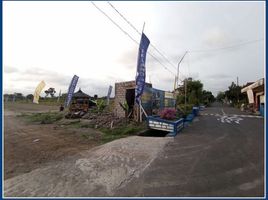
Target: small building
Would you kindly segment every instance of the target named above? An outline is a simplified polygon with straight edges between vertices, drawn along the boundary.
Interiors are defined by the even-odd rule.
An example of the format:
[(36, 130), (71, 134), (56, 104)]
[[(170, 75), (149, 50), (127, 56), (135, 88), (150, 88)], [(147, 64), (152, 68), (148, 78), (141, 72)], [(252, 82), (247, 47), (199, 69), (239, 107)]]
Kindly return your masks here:
[[(141, 104), (145, 111), (148, 115), (157, 114), (158, 111), (166, 107), (171, 107), (175, 108), (175, 100), (173, 96), (173, 93), (160, 90), (153, 88), (151, 83), (145, 83), (145, 85), (143, 93), (141, 97)], [(135, 88), (136, 86), (135, 81), (126, 81), (128, 82), (123, 82), (115, 83), (115, 87), (114, 110), (114, 114), (119, 117), (125, 117), (125, 113), (124, 109), (120, 106), (120, 102), (122, 105), (125, 101), (126, 102), (129, 108), (130, 114), (130, 118), (132, 118), (136, 119), (136, 116), (140, 115), (139, 114), (139, 108), (137, 104), (135, 104)]]
[(241, 93), (247, 93), (248, 100), (249, 104), (252, 104), (253, 106), (254, 111), (259, 111), (263, 116), (264, 110), (265, 97), (264, 90), (264, 78), (262, 78), (255, 82), (247, 85), (241, 89)]
[(90, 100), (91, 97), (83, 92), (82, 91), (80, 88), (76, 93), (73, 94), (72, 100), (71, 104), (69, 108), (70, 112), (76, 112), (81, 111), (88, 112), (89, 108), (95, 104), (94, 102)]

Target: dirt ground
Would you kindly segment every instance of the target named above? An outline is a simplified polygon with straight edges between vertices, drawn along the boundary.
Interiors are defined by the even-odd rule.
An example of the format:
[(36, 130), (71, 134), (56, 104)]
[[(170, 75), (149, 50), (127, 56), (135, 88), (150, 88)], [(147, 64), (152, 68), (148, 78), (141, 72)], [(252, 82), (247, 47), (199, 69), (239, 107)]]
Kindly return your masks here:
[[(4, 104), (4, 178), (5, 180), (47, 165), (55, 161), (61, 161), (68, 157), (76, 154), (84, 150), (88, 150), (98, 145), (96, 139), (101, 133), (93, 129), (88, 128), (84, 128), (77, 130), (63, 127), (58, 125), (52, 124), (45, 125), (31, 124), (26, 123), (23, 119), (16, 116), (22, 113), (57, 111), (58, 107), (53, 106), (30, 104), (14, 103)], [(85, 134), (91, 137), (83, 137)], [(94, 138), (93, 140), (89, 138)]]
[(173, 140), (173, 138), (155, 138), (134, 136), (115, 140), (106, 144), (100, 145), (101, 132), (90, 128), (75, 128), (67, 127), (62, 124), (28, 124), (24, 117), (16, 116), (26, 112), (45, 112), (58, 110), (57, 107), (40, 105), (26, 104), (9, 104), (5, 106), (4, 115), (4, 193), (5, 197), (64, 197), (87, 196), (113, 196), (116, 191), (126, 185), (132, 178), (140, 176), (145, 169), (149, 166), (162, 150), (164, 146)]
[(130, 136), (132, 137), (123, 138), (104, 144), (93, 149), (87, 150), (73, 156), (70, 156), (63, 161), (55, 162), (47, 166), (41, 167), (30, 172), (8, 179), (4, 181), (4, 193), (5, 197), (81, 197), (114, 196), (116, 191), (124, 186), (135, 177), (139, 177), (143, 172), (157, 157), (166, 145), (174, 139), (168, 137), (164, 138), (152, 138), (148, 137)]

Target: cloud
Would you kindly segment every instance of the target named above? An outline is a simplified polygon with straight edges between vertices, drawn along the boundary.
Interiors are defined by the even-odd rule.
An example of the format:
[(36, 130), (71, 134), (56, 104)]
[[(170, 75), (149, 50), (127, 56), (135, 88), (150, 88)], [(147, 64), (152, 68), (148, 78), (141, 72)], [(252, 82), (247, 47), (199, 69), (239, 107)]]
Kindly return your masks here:
[[(66, 93), (72, 78), (72, 76), (67, 75), (63, 75), (59, 73), (41, 68), (32, 68), (24, 71), (20, 73), (16, 73), (16, 76), (11, 76), (9, 77), (11, 81), (4, 83), (5, 92), (9, 93), (20, 92), (26, 95), (26, 94), (33, 93), (37, 84), (42, 80), (44, 80), (46, 84), (45, 89), (51, 87), (55, 88), (58, 94), (60, 90), (64, 93)], [(112, 85), (114, 87), (115, 80), (119, 81), (125, 81), (123, 78), (110, 75), (102, 79), (85, 77), (85, 76), (77, 74), (79, 78), (76, 89), (76, 92), (80, 88), (86, 93), (92, 96), (95, 94), (99, 96), (106, 96), (108, 89), (109, 85)], [(106, 81), (111, 79), (110, 83)], [(40, 94), (43, 95), (43, 92)]]
[(194, 78), (192, 79), (197, 80), (199, 77), (199, 73), (197, 72), (193, 72), (189, 74), (189, 77)]
[(226, 44), (227, 41), (229, 41), (229, 37), (230, 38), (225, 31), (218, 27), (213, 27), (209, 29), (204, 33), (203, 39), (204, 37), (204, 44), (211, 47), (217, 47)]
[(17, 69), (17, 68), (5, 65), (4, 68), (4, 73), (15, 73), (20, 71)]
[(229, 75), (223, 74), (211, 74), (213, 75), (208, 75), (204, 77), (207, 79), (215, 80), (224, 79), (229, 79), (234, 78)]
[(117, 59), (117, 62), (131, 69), (136, 66), (137, 58), (138, 54), (137, 49), (132, 49), (130, 50), (125, 52), (122, 56)]
[(56, 83), (60, 85), (68, 85), (72, 77), (66, 75), (62, 75), (56, 72), (49, 70), (48, 70), (41, 68), (33, 68), (25, 70), (23, 73), (22, 72), (19, 78), (14, 80), (15, 81), (19, 82), (20, 81), (39, 81), (44, 80), (46, 83), (51, 84)]
[(52, 87), (56, 88), (57, 93), (60, 89), (67, 88), (70, 82), (72, 77), (71, 76), (63, 75), (53, 71), (44, 69), (42, 68), (30, 68), (32, 69), (27, 69), (11, 76), (6, 75), (6, 79), (7, 79), (4, 83), (5, 91), (12, 93), (16, 92), (20, 92), (24, 94), (34, 93), (33, 92), (38, 83), (43, 80), (45, 81), (46, 85), (45, 89), (49, 88), (47, 87)]
[[(72, 75), (72, 70), (75, 69), (80, 77), (78, 84), (88, 94), (106, 95), (108, 86), (117, 81), (134, 80), (137, 64), (138, 46), (120, 33), (114, 25), (101, 19), (93, 12), (85, 12), (90, 20), (80, 23), (81, 19), (73, 17), (71, 21), (76, 27), (73, 32), (68, 31), (67, 36), (65, 33), (69, 26), (58, 27), (58, 23), (54, 18), (62, 11), (62, 15), (66, 15), (61, 24), (70, 24), (63, 21), (70, 16), (68, 7), (59, 6), (59, 10), (45, 18), (44, 23), (57, 28), (57, 37), (50, 37), (52, 43), (65, 44), (69, 37), (76, 38), (70, 42), (68, 49), (63, 45), (57, 45), (51, 51), (51, 46), (45, 41), (39, 40), (39, 37), (47, 36), (49, 30), (42, 25), (39, 29), (32, 25), (38, 18), (29, 18), (26, 16), (36, 16), (31, 11), (38, 11), (45, 17), (50, 5), (46, 7), (30, 5), (29, 10), (21, 8), (22, 13), (10, 6), (5, 18), (7, 35), (7, 41), (4, 47), (5, 57), (5, 63), (19, 68), (4, 66), (4, 86), (13, 90), (29, 91), (34, 90), (37, 84), (43, 79), (52, 87), (67, 91)], [(265, 4), (260, 2), (253, 3), (237, 2), (206, 3), (162, 2), (156, 4), (147, 2), (145, 12), (138, 6), (133, 8), (128, 2), (122, 4), (121, 10), (128, 10), (129, 17), (133, 24), (141, 24), (146, 20), (146, 33), (151, 41), (148, 51), (152, 54), (171, 71), (175, 73), (174, 76), (169, 72), (156, 60), (147, 53), (146, 66), (147, 81), (151, 80), (154, 87), (161, 89), (172, 89), (178, 62), (186, 50), (204, 50), (215, 49), (256, 39), (263, 38), (265, 30), (264, 21), (265, 14), (264, 10)], [(201, 80), (207, 88), (222, 87), (227, 87), (232, 79), (229, 75), (235, 79), (238, 75), (241, 84), (255, 80), (259, 77), (264, 76), (264, 43), (256, 43), (235, 48), (215, 51), (188, 53), (180, 68), (180, 78), (184, 78), (183, 74)], [(174, 68), (160, 55), (155, 51), (153, 45), (174, 63)], [(71, 10), (78, 13), (83, 12), (83, 7), (75, 6)], [(21, 66), (41, 66), (46, 67), (27, 70)], [(20, 31), (22, 20), (27, 28)], [(105, 37), (105, 33), (108, 29), (110, 37)], [(32, 34), (39, 30), (41, 34)], [(100, 39), (104, 49), (100, 48)], [(84, 26), (90, 22), (90, 26)], [(150, 17), (146, 19), (147, 13)]]

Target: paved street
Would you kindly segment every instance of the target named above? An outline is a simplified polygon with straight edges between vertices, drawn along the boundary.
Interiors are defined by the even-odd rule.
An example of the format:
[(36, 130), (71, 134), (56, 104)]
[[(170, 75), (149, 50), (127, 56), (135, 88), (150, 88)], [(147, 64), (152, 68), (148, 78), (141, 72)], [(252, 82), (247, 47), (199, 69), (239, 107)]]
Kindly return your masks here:
[(174, 142), (169, 143), (158, 157), (144, 172), (140, 177), (135, 178), (125, 187), (117, 191), (116, 195), (121, 196), (185, 196), (189, 197), (202, 196), (263, 196), (264, 192), (264, 118), (246, 115), (237, 109), (223, 106), (215, 103), (212, 107), (208, 108), (201, 112), (199, 117), (195, 118), (194, 122), (186, 128), (174, 138)]
[(5, 180), (4, 185), (5, 196), (11, 196), (68, 197), (80, 196), (84, 197), (95, 196), (155, 196), (170, 197), (185, 196), (189, 197), (202, 196), (263, 196), (264, 190), (264, 152), (264, 119), (257, 116), (251, 116), (232, 108), (216, 105), (202, 111), (199, 116), (195, 118), (193, 122), (174, 138), (170, 137), (141, 137), (137, 136), (120, 139), (92, 149), (84, 151), (74, 156), (67, 157), (62, 161), (54, 162), (47, 166), (41, 167), (30, 172)]

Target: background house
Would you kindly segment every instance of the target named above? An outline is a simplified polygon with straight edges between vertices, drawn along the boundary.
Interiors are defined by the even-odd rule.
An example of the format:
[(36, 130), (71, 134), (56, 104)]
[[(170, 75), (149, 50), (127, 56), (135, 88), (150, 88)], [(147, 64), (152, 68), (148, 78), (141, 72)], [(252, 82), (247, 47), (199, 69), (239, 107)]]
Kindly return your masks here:
[(241, 93), (247, 93), (247, 97), (248, 97), (249, 104), (252, 104), (253, 106), (254, 111), (259, 112), (262, 114), (260, 115), (264, 115), (265, 94), (264, 91), (264, 78), (262, 78), (253, 83), (247, 85), (246, 87), (242, 88)]

